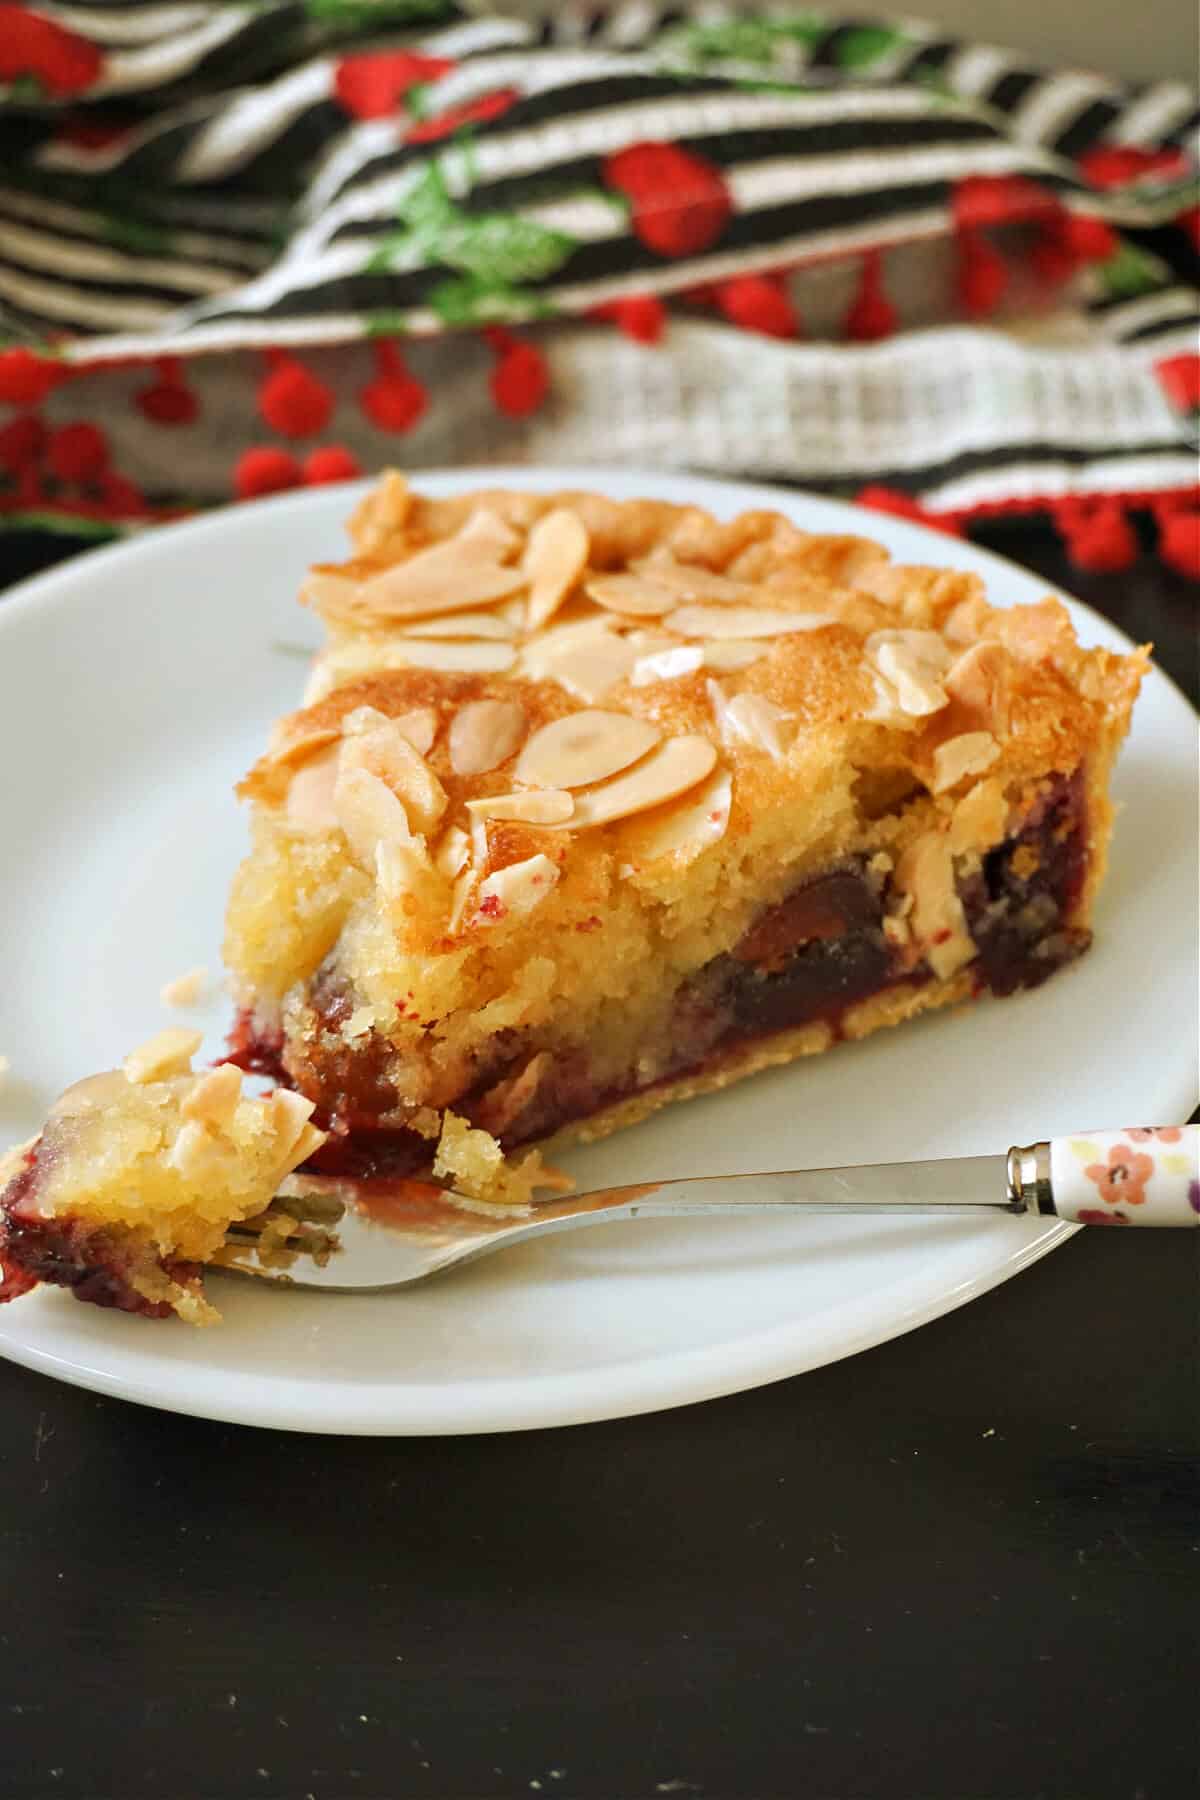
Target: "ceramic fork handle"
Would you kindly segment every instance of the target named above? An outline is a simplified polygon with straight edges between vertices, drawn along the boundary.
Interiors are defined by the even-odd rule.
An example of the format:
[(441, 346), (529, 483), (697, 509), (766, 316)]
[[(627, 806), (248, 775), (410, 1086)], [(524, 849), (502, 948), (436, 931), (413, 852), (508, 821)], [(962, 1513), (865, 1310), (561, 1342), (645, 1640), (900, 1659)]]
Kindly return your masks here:
[(1009, 1185), (1012, 1198), (1023, 1200), (1028, 1210), (1082, 1224), (1171, 1226), (1200, 1225), (1200, 1125), (1080, 1133), (1009, 1152)]

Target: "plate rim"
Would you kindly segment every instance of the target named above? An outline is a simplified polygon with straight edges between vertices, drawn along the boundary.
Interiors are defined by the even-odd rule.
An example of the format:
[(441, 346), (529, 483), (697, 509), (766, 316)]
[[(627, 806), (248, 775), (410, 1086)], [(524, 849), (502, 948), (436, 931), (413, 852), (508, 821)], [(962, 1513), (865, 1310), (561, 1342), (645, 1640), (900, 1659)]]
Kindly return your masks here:
[[(1056, 1222), (953, 1289), (939, 1291), (885, 1321), (858, 1317), (860, 1302), (841, 1303), (835, 1327), (816, 1349), (797, 1340), (796, 1320), (730, 1341), (673, 1350), (595, 1369), (475, 1382), (478, 1401), (464, 1410), (460, 1397), (467, 1382), (443, 1389), (398, 1381), (369, 1388), (344, 1378), (330, 1378), (314, 1419), (315, 1383), (266, 1377), (267, 1403), (255, 1402), (253, 1368), (243, 1369), (238, 1390), (224, 1389), (215, 1400), (187, 1390), (204, 1379), (205, 1365), (174, 1364), (143, 1381), (16, 1339), (0, 1327), (0, 1356), (78, 1387), (179, 1414), (265, 1428), (343, 1436), (469, 1435), (597, 1422), (706, 1401), (775, 1382), (857, 1354), (956, 1310), (1040, 1260), (1075, 1234), (1077, 1227)], [(680, 470), (619, 469), (609, 465), (480, 465), (411, 471), (425, 487), (450, 492), (480, 484), (530, 488), (612, 486), (652, 495), (666, 487), (694, 486), (697, 504), (775, 505), (785, 512), (814, 505), (862, 535), (897, 535), (915, 545), (956, 541), (913, 520), (899, 519), (800, 488)], [(99, 560), (133, 562), (145, 549), (173, 551), (227, 532), (245, 506), (229, 505), (85, 552), (13, 585), (0, 599), (0, 636), (20, 619), (69, 599)], [(256, 502), (249, 517), (285, 533), (288, 516), (336, 506), (340, 521), (375, 478), (318, 489), (302, 489)], [(1037, 574), (995, 552), (962, 539), (970, 564), (989, 577), (1039, 582)], [(1135, 647), (1126, 633), (1086, 603), (1064, 593), (1072, 606), (1111, 640)], [(1195, 726), (1198, 717), (1190, 701), (1167, 672), (1154, 665), (1154, 675)], [(357, 1415), (333, 1418), (352, 1393)], [(185, 1391), (174, 1395), (163, 1388), (173, 1380)]]

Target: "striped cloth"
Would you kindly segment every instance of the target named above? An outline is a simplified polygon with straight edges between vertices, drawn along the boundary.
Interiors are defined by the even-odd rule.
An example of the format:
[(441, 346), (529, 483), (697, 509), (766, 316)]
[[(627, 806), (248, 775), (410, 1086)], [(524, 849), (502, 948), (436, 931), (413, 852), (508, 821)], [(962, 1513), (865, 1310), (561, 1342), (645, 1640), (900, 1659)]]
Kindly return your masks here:
[(882, 488), (954, 523), (991, 508), (1054, 506), (1071, 497), (1187, 495), (1196, 485), (1200, 108), (1181, 81), (1134, 88), (1094, 74), (1037, 71), (1005, 51), (950, 38), (931, 25), (844, 18), (787, 5), (450, 4), (445, 0), (40, 0), (37, 9), (0, 5), (0, 521), (98, 535), (200, 505), (381, 465), (504, 460), (632, 461), (764, 474), (843, 494)]

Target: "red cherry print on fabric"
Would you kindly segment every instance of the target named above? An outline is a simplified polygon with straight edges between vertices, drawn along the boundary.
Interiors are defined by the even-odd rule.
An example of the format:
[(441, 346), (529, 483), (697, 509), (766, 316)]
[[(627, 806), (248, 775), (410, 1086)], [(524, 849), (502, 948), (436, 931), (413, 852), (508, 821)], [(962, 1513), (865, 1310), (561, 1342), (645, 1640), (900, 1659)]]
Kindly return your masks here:
[(137, 486), (126, 478), (114, 473), (106, 473), (101, 476), (98, 483), (102, 509), (109, 517), (122, 517), (144, 513), (146, 509), (145, 498)]
[(1188, 166), (1187, 156), (1178, 149), (1148, 150), (1134, 146), (1109, 145), (1090, 150), (1078, 158), (1078, 167), (1092, 185), (1104, 189), (1119, 187), (1151, 175), (1166, 179), (1186, 174)]
[(956, 280), (959, 296), (965, 311), (972, 317), (982, 317), (992, 312), (1001, 300), (1008, 284), (1008, 271), (1000, 254), (976, 229), (961, 229), (958, 235), (959, 259)]
[(591, 317), (615, 324), (619, 330), (634, 340), (646, 344), (658, 343), (667, 322), (666, 308), (656, 295), (630, 297), (602, 303), (591, 309)]
[(506, 88), (447, 111), (433, 118), (416, 123), (405, 135), (405, 143), (418, 144), (438, 141), (469, 125), (485, 123), (502, 115), (521, 97), (517, 89)]
[(12, 476), (36, 463), (46, 443), (46, 428), (40, 419), (32, 415), (24, 415), (13, 419), (0, 430), (0, 468)]
[(333, 83), (335, 97), (346, 112), (363, 120), (393, 115), (404, 95), (414, 86), (435, 80), (455, 68), (453, 60), (404, 51), (354, 55), (343, 58), (336, 64)]
[(973, 176), (962, 179), (955, 185), (952, 202), (953, 217), (956, 227), (969, 230), (1009, 223), (1037, 220), (1054, 216), (1060, 209), (1060, 203), (1052, 193), (1025, 177), (1011, 176)]
[(183, 366), (180, 358), (162, 358), (156, 363), (157, 379), (135, 395), (135, 402), (140, 412), (151, 422), (166, 426), (190, 424), (198, 417), (200, 408), (196, 395), (188, 386), (183, 375)]
[(491, 327), (483, 335), (498, 357), (489, 384), (494, 404), (499, 411), (511, 417), (526, 417), (540, 407), (549, 391), (549, 373), (543, 356), (538, 349), (515, 338), (512, 333), (501, 327)]
[(732, 323), (746, 330), (781, 339), (793, 338), (802, 334), (799, 316), (781, 279), (764, 275), (743, 275), (717, 284), (716, 294), (719, 310)]
[(0, 351), (0, 401), (19, 406), (38, 406), (54, 388), (69, 377), (63, 365), (56, 360), (39, 356), (24, 347)]
[(269, 351), (265, 353), (270, 372), (258, 389), (257, 401), (259, 412), (270, 427), (282, 436), (296, 438), (314, 435), (326, 426), (335, 406), (332, 391), (297, 360), (281, 351)]
[(1179, 215), (1176, 222), (1188, 237), (1194, 249), (1200, 253), (1200, 205), (1188, 209)]
[(1136, 533), (1125, 511), (1117, 501), (1105, 499), (1094, 502), (1070, 502), (1055, 509), (1054, 518), (1069, 558), (1076, 567), (1094, 573), (1118, 572), (1129, 568), (1141, 553)]
[(356, 457), (345, 446), (331, 445), (312, 450), (305, 459), (302, 466), (302, 475), (305, 485), (321, 485), (353, 479), (362, 474), (362, 468)]
[(237, 461), (234, 471), (234, 492), (239, 499), (251, 499), (300, 486), (303, 478), (300, 464), (291, 453), (273, 446), (261, 446), (247, 449)]
[(873, 342), (887, 338), (895, 332), (898, 320), (896, 310), (888, 298), (883, 286), (881, 253), (873, 250), (864, 256), (858, 291), (846, 315), (845, 335), (852, 342)]
[(47, 468), (58, 480), (68, 483), (84, 483), (96, 480), (107, 468), (109, 460), (109, 446), (103, 430), (93, 424), (80, 421), (62, 427), (51, 434), (46, 451)]
[(908, 494), (879, 484), (870, 484), (858, 492), (855, 497), (857, 504), (879, 511), (915, 521), (950, 535), (961, 536), (961, 530), (951, 517), (930, 512)]
[(632, 231), (647, 248), (664, 257), (675, 258), (698, 254), (713, 245), (723, 232), (734, 210), (731, 194), (721, 170), (702, 157), (665, 142), (641, 142), (609, 156), (603, 167), (604, 184), (624, 194), (630, 202)]
[(1154, 366), (1155, 372), (1170, 403), (1180, 411), (1189, 412), (1200, 410), (1200, 354), (1182, 353), (1171, 357), (1160, 359)]
[(1158, 552), (1162, 561), (1187, 580), (1200, 582), (1200, 506), (1193, 505), (1160, 512), (1158, 520), (1159, 531)]
[(397, 346), (391, 342), (381, 342), (375, 346), (376, 378), (359, 392), (359, 404), (366, 417), (381, 430), (396, 433), (404, 433), (414, 428), (423, 416), (428, 406), (428, 391), (412, 376)]
[(84, 91), (93, 85), (99, 75), (103, 61), (101, 53), (93, 43), (44, 16), (20, 6), (0, 3), (0, 85), (31, 77), (53, 98), (65, 98)]

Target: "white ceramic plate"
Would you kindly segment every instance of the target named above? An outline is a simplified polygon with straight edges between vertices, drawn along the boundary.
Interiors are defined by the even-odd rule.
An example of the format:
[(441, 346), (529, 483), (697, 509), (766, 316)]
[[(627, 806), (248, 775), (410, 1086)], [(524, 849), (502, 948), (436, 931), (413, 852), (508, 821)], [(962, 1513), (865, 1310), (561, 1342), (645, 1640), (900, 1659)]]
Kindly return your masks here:
[[(273, 1290), (225, 1277), (212, 1282), (225, 1324), (207, 1332), (116, 1315), (43, 1290), (0, 1313), (0, 1353), (70, 1382), (169, 1409), (238, 1422), (333, 1433), (447, 1433), (537, 1427), (618, 1416), (724, 1394), (833, 1361), (938, 1316), (1017, 1272), (1066, 1238), (1070, 1227), (1011, 1221), (761, 1219), (611, 1226), (500, 1256), (411, 1293), (343, 1298)], [(354, 490), (331, 488), (220, 513), (79, 558), (0, 599), (0, 838), (7, 849), (0, 901), (0, 1044), (15, 1072), (0, 1100), (0, 1142), (32, 1134), (53, 1097), (75, 1077), (110, 1065), (164, 1022), (160, 984), (198, 962), (219, 969), (223, 899), (246, 833), (230, 787), (259, 752), (273, 717), (297, 704), (304, 665), (283, 647), (316, 643), (316, 623), (294, 604), (299, 578), (310, 561), (338, 558)], [(1065, 1130), (1184, 1118), (1196, 1099), (1196, 719), (1166, 677), (1151, 675), (1116, 782), (1124, 806), (1091, 954), (1038, 992), (917, 1022), (672, 1111), (573, 1158), (583, 1186), (677, 1174), (981, 1153)], [(725, 516), (748, 506), (777, 506), (809, 529), (873, 533), (903, 559), (977, 568), (1000, 603), (1040, 597), (1040, 581), (983, 551), (898, 520), (787, 492), (651, 473), (490, 470), (423, 477), (438, 492), (490, 481), (525, 487), (574, 485), (698, 502)], [(1124, 638), (1087, 608), (1071, 608), (1084, 639), (1126, 648)], [(219, 993), (196, 1016), (218, 1053), (229, 1005)]]

